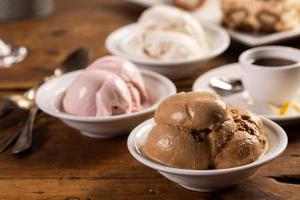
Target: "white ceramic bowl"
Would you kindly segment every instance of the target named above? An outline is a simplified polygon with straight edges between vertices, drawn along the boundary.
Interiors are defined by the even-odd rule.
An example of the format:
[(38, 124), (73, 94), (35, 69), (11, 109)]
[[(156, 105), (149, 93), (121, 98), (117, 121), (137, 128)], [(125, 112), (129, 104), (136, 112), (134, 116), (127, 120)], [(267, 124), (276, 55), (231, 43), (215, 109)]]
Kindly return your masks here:
[(126, 134), (136, 126), (143, 121), (150, 118), (161, 101), (167, 97), (176, 93), (176, 87), (169, 79), (157, 73), (146, 70), (141, 70), (151, 102), (151, 106), (141, 111), (129, 114), (105, 117), (88, 117), (71, 115), (66, 113), (61, 110), (61, 101), (65, 91), (77, 76), (82, 73), (82, 70), (69, 73), (49, 81), (42, 85), (38, 90), (36, 96), (36, 103), (41, 110), (50, 115), (60, 119), (65, 123), (71, 127), (78, 130), (83, 134), (87, 136), (100, 138), (104, 138), (118, 136), (124, 134)]
[(132, 131), (128, 138), (127, 144), (130, 152), (133, 156), (136, 159), (140, 162), (149, 167), (156, 170), (168, 179), (188, 189), (196, 191), (207, 192), (218, 190), (231, 186), (248, 177), (254, 173), (257, 169), (279, 156), (286, 148), (288, 139), (286, 134), (282, 128), (274, 122), (262, 117), (264, 125), (264, 130), (269, 142), (269, 147), (265, 154), (260, 158), (254, 162), (249, 164), (233, 168), (212, 170), (192, 170), (169, 167), (151, 160), (145, 156), (140, 152), (140, 148), (144, 145), (145, 140), (151, 129), (155, 124), (154, 120), (150, 119), (141, 124)]
[(110, 34), (106, 40), (106, 47), (108, 51), (112, 54), (120, 56), (129, 59), (140, 67), (146, 69), (158, 72), (172, 79), (178, 79), (185, 78), (193, 74), (203, 66), (204, 62), (209, 60), (219, 55), (225, 51), (228, 47), (230, 43), (230, 39), (227, 32), (220, 27), (212, 24), (202, 24), (209, 43), (210, 49), (207, 55), (181, 61), (162, 61), (129, 56), (120, 48), (121, 41), (128, 37), (131, 34), (136, 31), (140, 27), (136, 24), (132, 24), (123, 27), (117, 30)]

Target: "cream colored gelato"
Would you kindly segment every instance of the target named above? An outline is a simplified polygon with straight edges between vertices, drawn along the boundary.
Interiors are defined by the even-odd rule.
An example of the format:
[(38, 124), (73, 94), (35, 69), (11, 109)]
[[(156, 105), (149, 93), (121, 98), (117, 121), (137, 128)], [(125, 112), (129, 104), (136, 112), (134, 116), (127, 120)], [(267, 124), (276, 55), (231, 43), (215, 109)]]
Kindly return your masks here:
[(208, 45), (205, 33), (200, 23), (192, 16), (188, 13), (179, 9), (165, 5), (160, 5), (151, 8), (145, 11), (138, 20), (136, 32), (132, 33), (128, 38), (125, 38), (121, 44), (121, 49), (130, 56), (136, 56), (144, 58), (159, 60), (175, 60), (186, 59), (200, 56), (206, 54), (208, 49)]
[(179, 93), (168, 98), (161, 103), (155, 113), (155, 121), (157, 125), (150, 132), (142, 149), (142, 152), (151, 159), (169, 166), (191, 169), (207, 169), (212, 168), (217, 169), (234, 167), (247, 164), (255, 161), (264, 153), (267, 147), (267, 140), (263, 133), (263, 125), (261, 119), (249, 111), (231, 106), (226, 106), (225, 102), (218, 96), (214, 94), (206, 92), (192, 92), (188, 93)]

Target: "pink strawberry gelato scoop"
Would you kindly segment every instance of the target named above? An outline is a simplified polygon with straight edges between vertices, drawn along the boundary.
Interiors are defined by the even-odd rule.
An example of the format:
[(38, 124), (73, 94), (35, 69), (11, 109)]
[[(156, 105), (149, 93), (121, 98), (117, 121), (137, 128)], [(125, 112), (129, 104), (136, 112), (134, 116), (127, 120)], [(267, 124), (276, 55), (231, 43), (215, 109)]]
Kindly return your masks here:
[(114, 56), (105, 56), (107, 57), (100, 58), (95, 61), (81, 74), (78, 77), (67, 90), (63, 100), (63, 107), (64, 111), (70, 114), (81, 116), (107, 116), (132, 113), (141, 110), (148, 101), (148, 97), (144, 82), (140, 72), (134, 64), (124, 59)]

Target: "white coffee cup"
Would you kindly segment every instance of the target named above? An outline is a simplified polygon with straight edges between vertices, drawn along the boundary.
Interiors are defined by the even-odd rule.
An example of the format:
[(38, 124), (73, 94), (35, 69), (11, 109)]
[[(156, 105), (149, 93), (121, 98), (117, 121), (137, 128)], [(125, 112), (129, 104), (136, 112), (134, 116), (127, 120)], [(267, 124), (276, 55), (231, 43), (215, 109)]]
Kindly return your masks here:
[[(300, 88), (300, 50), (294, 48), (281, 46), (265, 46), (251, 49), (244, 52), (240, 55), (239, 60), (242, 70), (242, 81), (244, 86), (246, 90), (255, 101), (272, 103), (275, 104), (280, 105), (284, 102), (295, 98)], [(268, 66), (254, 65), (254, 61), (262, 58), (274, 58), (285, 59), (290, 60), (295, 62), (294, 64), (282, 66)]]

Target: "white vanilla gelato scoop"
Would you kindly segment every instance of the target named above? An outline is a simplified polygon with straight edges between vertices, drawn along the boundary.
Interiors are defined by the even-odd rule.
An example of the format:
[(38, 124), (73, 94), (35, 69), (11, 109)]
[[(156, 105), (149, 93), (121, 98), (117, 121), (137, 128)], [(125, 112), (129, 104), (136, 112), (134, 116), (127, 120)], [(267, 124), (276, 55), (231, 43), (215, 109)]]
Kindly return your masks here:
[(121, 49), (130, 56), (154, 59), (157, 60), (179, 60), (197, 57), (201, 57), (201, 55), (205, 55), (208, 49), (208, 45), (204, 30), (199, 22), (190, 14), (177, 8), (165, 5), (158, 5), (146, 10), (141, 16), (138, 21), (138, 26), (136, 32), (132, 33), (129, 37), (125, 38), (121, 44)]
[(198, 42), (201, 47), (207, 47), (207, 44), (205, 34), (201, 24), (189, 13), (174, 7), (165, 5), (159, 5), (151, 8), (145, 11), (141, 16), (138, 21), (139, 24), (145, 28), (143, 29), (152, 30), (158, 30), (174, 32), (180, 32), (185, 34), (193, 38)]
[[(179, 32), (159, 31), (153, 31), (143, 34), (143, 39), (135, 36), (129, 40), (126, 47), (127, 51), (134, 55), (141, 57), (145, 57), (146, 56), (154, 59), (161, 60), (166, 60), (182, 58), (186, 58), (199, 55), (202, 53), (202, 49), (197, 43), (194, 39), (184, 34)], [(139, 48), (142, 46), (144, 48)]]

